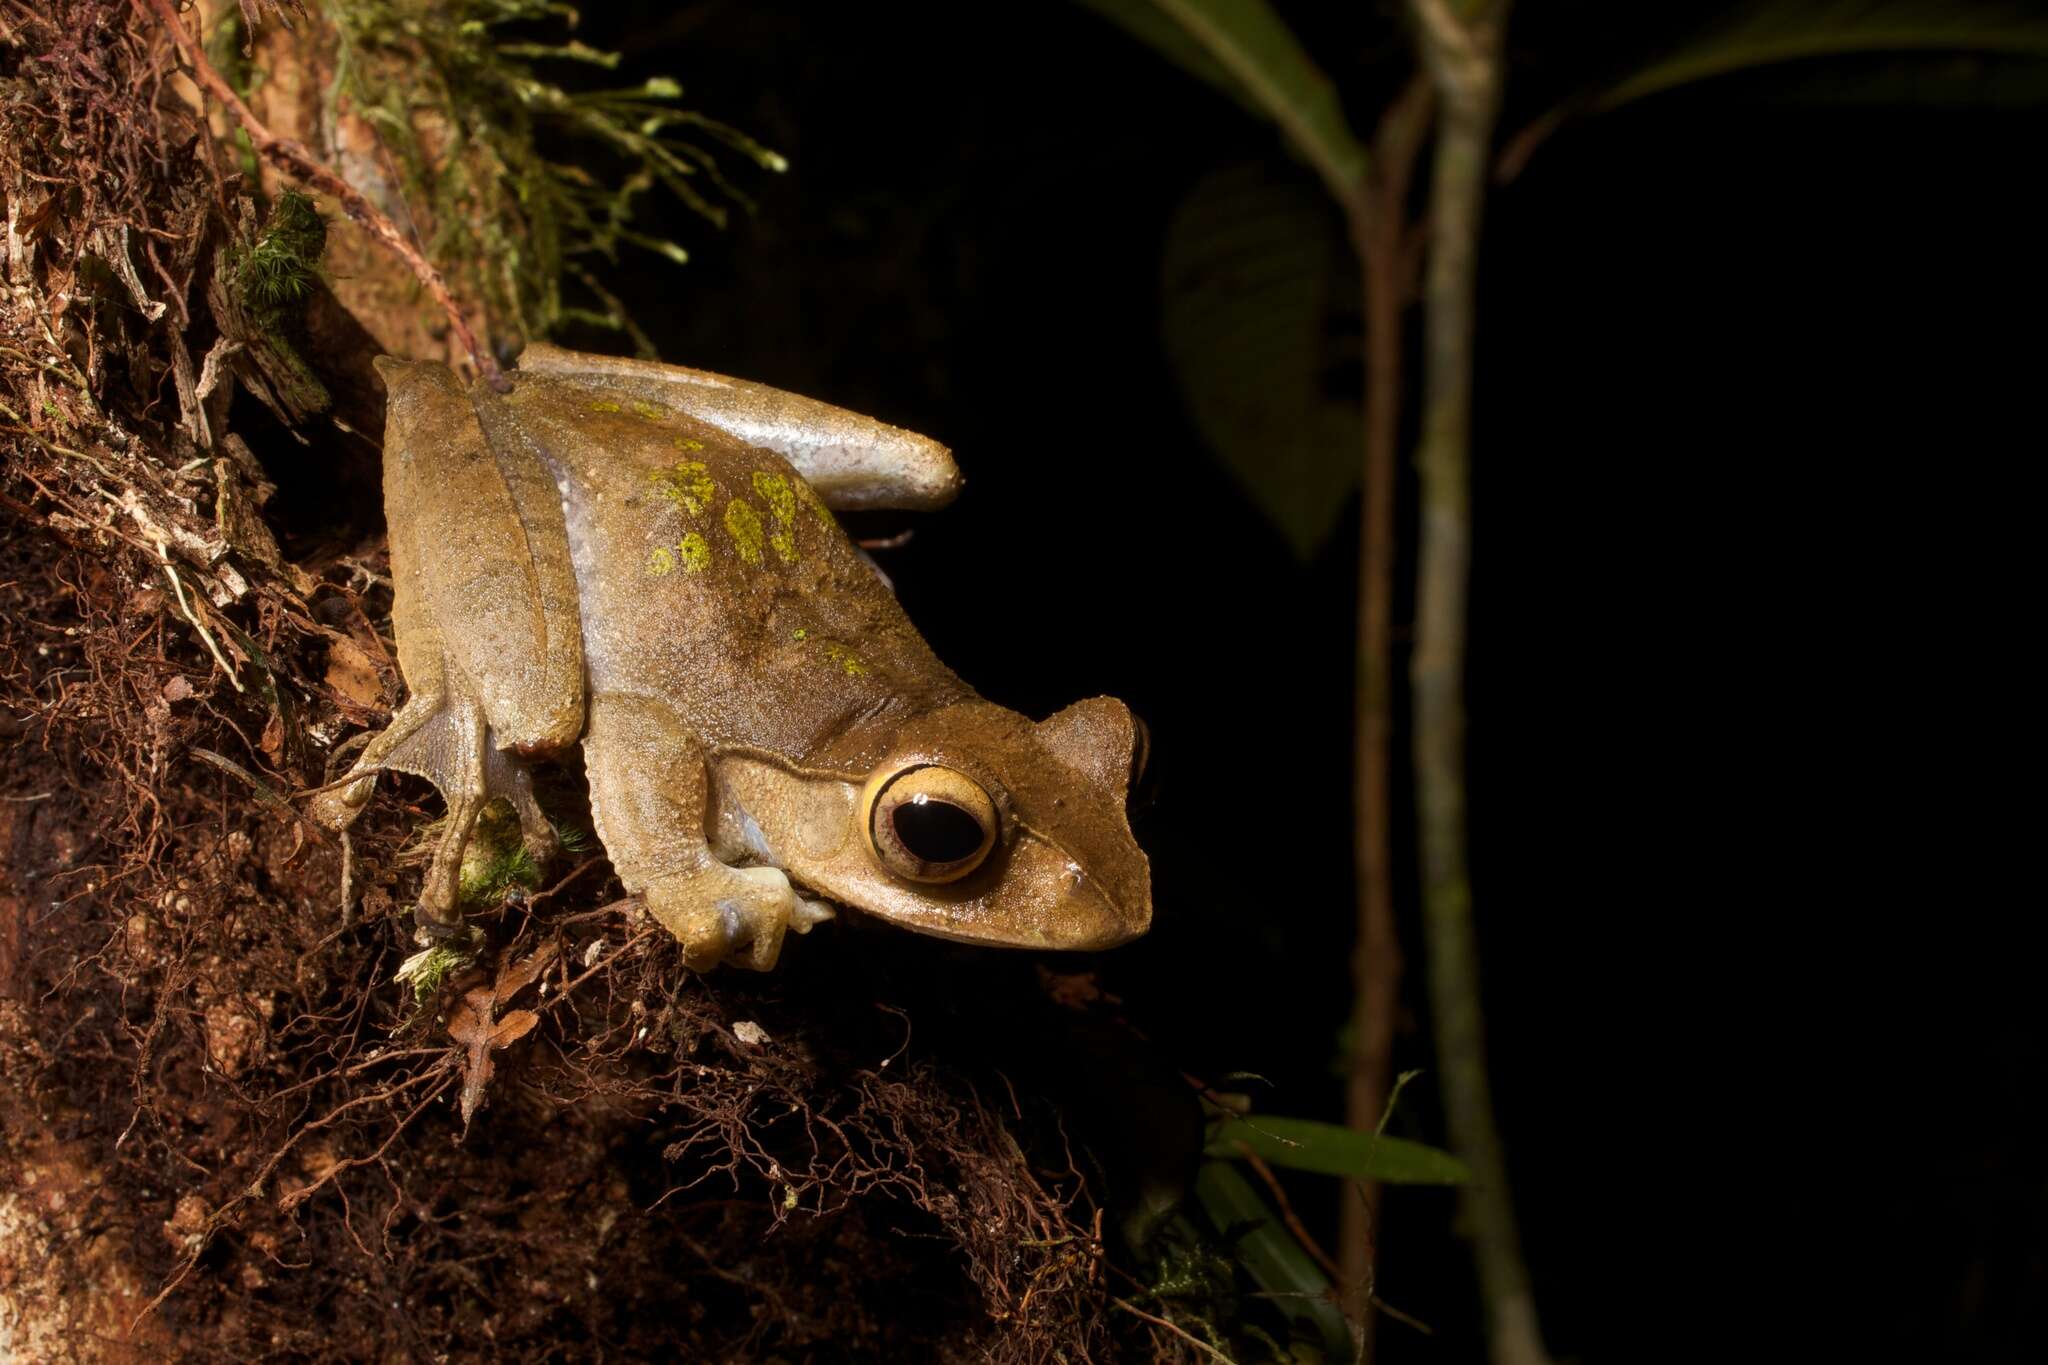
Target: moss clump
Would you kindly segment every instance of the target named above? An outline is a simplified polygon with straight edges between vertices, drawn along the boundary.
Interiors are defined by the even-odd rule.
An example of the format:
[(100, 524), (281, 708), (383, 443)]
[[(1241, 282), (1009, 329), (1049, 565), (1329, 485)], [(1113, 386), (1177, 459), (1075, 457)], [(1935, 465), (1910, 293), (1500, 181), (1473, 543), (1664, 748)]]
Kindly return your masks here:
[(327, 225), (308, 196), (291, 189), (280, 193), (260, 234), (235, 263), (235, 281), (245, 308), (269, 330), (293, 330), (302, 325), (303, 310), (317, 283), (317, 267), (326, 243)]
[(457, 891), (462, 904), (473, 909), (497, 905), (516, 889), (531, 891), (539, 885), (541, 870), (524, 844), (518, 820), (508, 801), (494, 800), (480, 816), (464, 852)]
[[(576, 11), (553, 0), (338, 0), (333, 13), (342, 38), (336, 85), (352, 111), (370, 122), (401, 168), (407, 200), (429, 234), (429, 255), (439, 262), (465, 262), (496, 341), (543, 336), (572, 319), (627, 332), (644, 352), (652, 351), (619, 302), (600, 287), (578, 258), (614, 258), (621, 244), (652, 250), (679, 264), (688, 260), (684, 246), (634, 227), (638, 196), (659, 186), (714, 226), (724, 227), (730, 206), (751, 210), (750, 201), (723, 175), (718, 149), (740, 155), (771, 171), (786, 169), (784, 158), (728, 126), (676, 105), (683, 87), (664, 77), (621, 89), (575, 90), (541, 75), (536, 64), (611, 71), (620, 58), (569, 38), (554, 44), (530, 41), (536, 30), (577, 24)], [(599, 307), (572, 306), (562, 296), (564, 278), (581, 281)]]
[(226, 285), (225, 298), (217, 287), (210, 291), (222, 329), (247, 349), (237, 366), (249, 386), (289, 421), (329, 408), (331, 394), (304, 357), (308, 349), (306, 311), (319, 286), (319, 263), (326, 246), (327, 225), (308, 196), (292, 189), (278, 194), (256, 235), (224, 247), (219, 283)]

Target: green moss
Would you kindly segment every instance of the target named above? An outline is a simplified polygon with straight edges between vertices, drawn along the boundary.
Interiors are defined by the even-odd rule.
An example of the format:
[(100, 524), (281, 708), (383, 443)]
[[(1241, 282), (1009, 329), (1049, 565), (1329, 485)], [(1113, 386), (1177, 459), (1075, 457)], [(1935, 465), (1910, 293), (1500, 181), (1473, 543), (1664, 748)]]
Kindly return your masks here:
[(305, 311), (317, 288), (319, 262), (326, 245), (326, 224), (308, 195), (286, 189), (273, 202), (262, 227), (253, 241), (227, 249), (224, 259), (227, 281), (249, 334), (245, 339), (262, 350), (262, 372), (290, 410), (306, 413), (324, 410), (331, 402), (327, 389), (303, 358), (305, 346)]
[(491, 802), (479, 818), (465, 850), (460, 873), (458, 895), (464, 907), (485, 908), (499, 904), (514, 888), (532, 889), (538, 886), (541, 872), (524, 843), (518, 819), (509, 803), (501, 799)]
[(261, 321), (281, 327), (298, 319), (317, 282), (317, 267), (326, 244), (326, 224), (309, 197), (291, 189), (280, 193), (257, 240), (234, 261), (234, 278), (246, 308)]
[[(343, 102), (371, 123), (400, 166), (406, 198), (429, 235), (428, 254), (439, 263), (467, 263), (496, 338), (542, 337), (572, 318), (628, 332), (644, 354), (647, 345), (620, 302), (603, 291), (585, 266), (589, 257), (615, 258), (622, 245), (652, 250), (680, 264), (688, 259), (683, 245), (635, 229), (637, 198), (657, 188), (682, 200), (709, 224), (722, 228), (732, 206), (751, 211), (751, 203), (724, 175), (723, 158), (736, 154), (769, 171), (786, 169), (784, 158), (722, 123), (676, 105), (683, 88), (665, 77), (622, 89), (576, 90), (542, 75), (542, 70), (610, 70), (620, 58), (567, 38), (558, 43), (534, 42), (535, 33), (575, 27), (576, 11), (556, 0), (329, 0), (342, 45), (330, 102)], [(564, 280), (582, 280), (600, 307), (575, 307), (563, 298)]]
[(398, 982), (411, 984), (416, 1009), (426, 1008), (438, 995), (443, 983), (450, 974), (467, 966), (474, 960), (474, 953), (465, 947), (445, 944), (426, 949), (414, 955), (401, 965), (394, 978)]

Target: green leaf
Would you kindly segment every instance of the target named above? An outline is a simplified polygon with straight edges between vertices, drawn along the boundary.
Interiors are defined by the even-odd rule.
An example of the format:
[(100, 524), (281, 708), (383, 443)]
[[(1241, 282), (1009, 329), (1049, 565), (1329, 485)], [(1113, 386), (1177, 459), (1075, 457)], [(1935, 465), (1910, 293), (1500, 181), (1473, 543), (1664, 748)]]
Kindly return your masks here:
[(1754, 0), (1737, 6), (1601, 92), (1592, 102), (1595, 109), (1610, 109), (1656, 93), (1735, 72), (1803, 60), (1861, 54), (1968, 54), (2048, 58), (2048, 13), (2038, 5), (2004, 0), (1804, 0)]
[(1256, 164), (1222, 169), (1197, 184), (1176, 209), (1162, 251), (1161, 307), (1164, 349), (1190, 414), (1206, 442), (1303, 559), (1313, 553), (1337, 523), (1358, 480), (1364, 439), (1358, 391), (1362, 343), (1357, 266), (1335, 210), (1307, 177)]
[(1231, 1241), (1234, 1255), (1253, 1280), (1290, 1319), (1302, 1324), (1321, 1339), (1329, 1359), (1349, 1359), (1354, 1352), (1348, 1326), (1330, 1295), (1330, 1281), (1287, 1229), (1283, 1221), (1234, 1166), (1226, 1161), (1207, 1161), (1197, 1171), (1193, 1189), (1205, 1215), (1217, 1232)]
[(1270, 1165), (1310, 1172), (1392, 1184), (1449, 1185), (1469, 1183), (1472, 1174), (1463, 1162), (1451, 1154), (1426, 1145), (1306, 1119), (1263, 1115), (1221, 1121), (1212, 1129), (1205, 1150), (1212, 1157), (1240, 1157), (1240, 1144)]
[(1346, 121), (1335, 87), (1265, 0), (1081, 0), (1175, 64), (1276, 123), (1340, 201), (1349, 201), (1362, 179), (1368, 155)]

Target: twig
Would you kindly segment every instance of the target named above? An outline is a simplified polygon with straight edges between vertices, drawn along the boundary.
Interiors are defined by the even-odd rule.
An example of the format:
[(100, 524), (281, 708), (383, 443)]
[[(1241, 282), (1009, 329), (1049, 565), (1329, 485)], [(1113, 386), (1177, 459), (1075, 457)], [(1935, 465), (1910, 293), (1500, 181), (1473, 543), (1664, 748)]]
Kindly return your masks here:
[(1235, 1365), (1234, 1361), (1222, 1351), (1196, 1337), (1168, 1319), (1139, 1308), (1122, 1297), (1112, 1295), (1110, 1301), (1113, 1305), (1174, 1334), (1224, 1365)]
[(316, 843), (326, 843), (326, 833), (290, 804), (282, 795), (247, 769), (222, 755), (206, 748), (194, 746), (188, 752), (195, 758), (238, 779), (250, 787), (262, 803), (280, 812), (295, 822)]
[(1238, 1150), (1238, 1155), (1260, 1178), (1273, 1198), (1285, 1224), (1301, 1245), (1335, 1283), (1343, 1283), (1343, 1273), (1336, 1263), (1310, 1234), (1292, 1208), (1282, 1186), (1268, 1165), (1248, 1144), (1240, 1140), (1234, 1144)]
[[(1404, 382), (1405, 313), (1416, 266), (1405, 249), (1411, 179), (1435, 113), (1431, 85), (1419, 74), (1385, 111), (1375, 133), (1365, 182), (1347, 210), (1352, 239), (1363, 266), (1365, 334), (1363, 486), (1355, 702), (1354, 802), (1357, 924), (1352, 966), (1353, 998), (1345, 1099), (1347, 1126), (1362, 1130), (1383, 1110), (1392, 1075), (1394, 1036), (1404, 966), (1396, 922), (1392, 823), (1396, 673), (1393, 620), (1399, 525), (1395, 509)], [(1367, 1309), (1374, 1277), (1374, 1234), (1381, 1197), (1379, 1182), (1365, 1181), (1340, 1201), (1338, 1250), (1346, 1316), (1357, 1325), (1360, 1365), (1373, 1359), (1375, 1322)]]
[(1413, 745), (1421, 842), (1423, 907), (1431, 999), (1451, 1142), (1475, 1173), (1463, 1196), (1470, 1216), (1493, 1365), (1548, 1365), (1520, 1241), (1488, 1079), (1467, 848), (1463, 695), (1471, 532), (1469, 491), (1478, 243), (1501, 80), (1507, 0), (1463, 0), (1456, 14), (1446, 0), (1410, 0), (1423, 59), (1443, 104), (1434, 157), (1425, 312), (1424, 426), (1419, 459), (1421, 506), (1415, 641), (1411, 669), (1415, 711)]
[(232, 664), (226, 659), (212, 634), (201, 620), (188, 599), (165, 546), (159, 542), (158, 551), (165, 572), (173, 589), (179, 611), (198, 633), (213, 658), (238, 693), (246, 690)]
[(495, 392), (507, 392), (511, 388), (491, 355), (479, 343), (437, 269), (412, 246), (398, 227), (337, 173), (316, 159), (302, 143), (273, 135), (211, 65), (202, 48), (180, 23), (173, 0), (130, 0), (145, 17), (153, 9), (185, 57), (195, 80), (235, 118), (247, 133), (259, 154), (282, 172), (338, 200), (347, 213), (404, 262), (443, 311), (481, 377)]

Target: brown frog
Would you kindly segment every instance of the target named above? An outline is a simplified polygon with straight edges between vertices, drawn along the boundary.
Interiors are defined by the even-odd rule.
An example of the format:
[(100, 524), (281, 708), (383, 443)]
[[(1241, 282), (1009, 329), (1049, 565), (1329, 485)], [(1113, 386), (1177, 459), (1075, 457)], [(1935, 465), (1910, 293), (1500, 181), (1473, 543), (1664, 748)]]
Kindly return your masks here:
[(338, 787), (317, 799), (315, 815), (339, 828), (360, 812), (383, 768), (420, 775), (439, 787), (450, 809), (416, 908), (423, 932), (438, 936), (458, 927), (457, 880), (463, 849), (485, 804), (502, 795), (517, 809), (528, 849), (544, 862), (557, 840), (534, 800), (528, 764), (582, 746), (596, 830), (623, 883), (681, 943), (690, 966), (773, 967), (788, 929), (806, 930), (841, 904), (922, 933), (987, 944), (1075, 950), (1114, 947), (1150, 925), (1149, 869), (1124, 813), (1129, 781), (1143, 759), (1143, 730), (1120, 701), (1095, 697), (1037, 723), (982, 699), (937, 659), (831, 510), (942, 507), (961, 483), (947, 449), (929, 439), (810, 399), (703, 372), (531, 345), (503, 394), (463, 384), (442, 364), (379, 360), (390, 393), (384, 464), (397, 648), (411, 696)]

